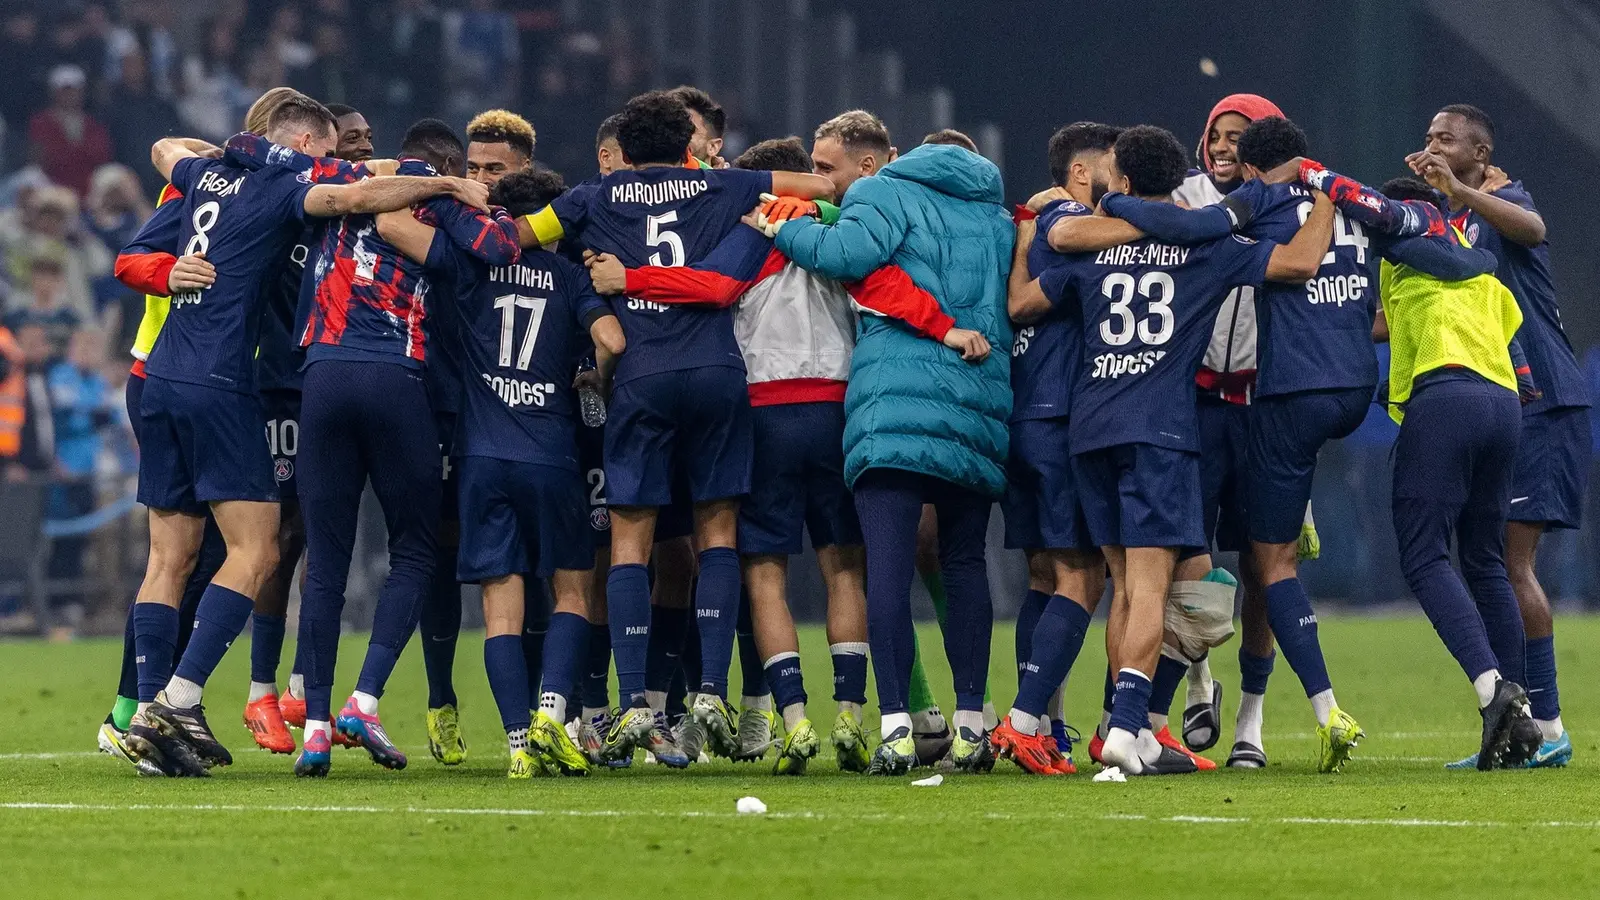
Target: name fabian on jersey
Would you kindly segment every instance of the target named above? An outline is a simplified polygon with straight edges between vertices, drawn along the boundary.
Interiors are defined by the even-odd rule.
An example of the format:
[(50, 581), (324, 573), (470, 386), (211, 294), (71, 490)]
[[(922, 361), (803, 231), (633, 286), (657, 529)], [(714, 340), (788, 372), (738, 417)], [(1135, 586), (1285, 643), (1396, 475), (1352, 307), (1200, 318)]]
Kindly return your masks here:
[(242, 175), (230, 180), (215, 171), (207, 171), (201, 177), (197, 185), (197, 190), (223, 197), (234, 195), (238, 193), (246, 177)]
[(709, 186), (703, 175), (692, 179), (673, 179), (657, 183), (635, 182), (626, 182), (613, 185), (611, 189), (611, 202), (655, 205), (692, 198), (705, 191)]
[(1125, 244), (1100, 251), (1095, 260), (1096, 264), (1116, 267), (1141, 266), (1168, 268), (1183, 265), (1187, 260), (1191, 248), (1158, 243), (1140, 244)]

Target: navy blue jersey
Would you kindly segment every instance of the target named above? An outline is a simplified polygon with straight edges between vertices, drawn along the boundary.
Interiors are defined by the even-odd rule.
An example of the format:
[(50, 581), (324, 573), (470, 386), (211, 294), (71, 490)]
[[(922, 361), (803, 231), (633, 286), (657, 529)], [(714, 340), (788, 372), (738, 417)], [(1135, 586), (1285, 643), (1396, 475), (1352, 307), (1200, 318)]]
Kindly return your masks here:
[[(604, 178), (590, 203), (581, 241), (592, 250), (615, 254), (627, 268), (687, 266), (702, 261), (759, 201), (760, 194), (771, 191), (771, 172), (736, 170), (702, 170), (672, 166), (613, 172)], [(618, 385), (643, 375), (709, 366), (743, 367), (743, 358), (734, 336), (731, 308), (717, 309), (660, 303), (621, 297), (615, 306), (628, 346), (618, 363), (614, 379)]]
[(172, 171), (173, 184), (183, 195), (183, 224), (179, 240), (180, 256), (203, 253), (216, 269), (216, 280), (209, 289), (172, 296), (169, 315), (146, 364), (148, 373), (168, 379), (251, 393), (255, 391), (255, 358), (260, 327), (260, 305), (306, 220), (303, 202), (312, 185), (309, 174), (278, 166), (251, 171), (222, 160), (191, 158), (180, 161)]
[(1216, 315), (1231, 286), (1262, 283), (1274, 245), (1239, 236), (1229, 236), (1190, 248), (1167, 244), (1148, 238), (1096, 252), (1072, 254), (1042, 283), (1053, 304), (1077, 303), (1082, 315), (1083, 355), (1072, 392), (1069, 441), (1075, 455), (1118, 444), (1145, 443), (1198, 453), (1194, 376), (1210, 338)]
[(544, 464), (577, 471), (575, 392), (572, 383), (576, 360), (592, 351), (586, 325), (611, 310), (595, 292), (585, 269), (543, 249), (525, 251), (516, 265), (491, 268), (460, 249), (441, 231), (436, 234), (426, 263), (430, 273), (439, 273), (441, 286), (448, 285), (458, 309), (457, 338), (463, 372), (456, 454)]
[[(1302, 391), (1376, 386), (1378, 367), (1371, 332), (1377, 304), (1376, 253), (1370, 251), (1364, 226), (1336, 211), (1332, 242), (1315, 277), (1302, 284), (1270, 283), (1262, 284), (1256, 305), (1258, 328), (1258, 365), (1256, 395), (1261, 397)], [(1310, 213), (1314, 203), (1312, 192), (1298, 184), (1270, 184), (1252, 179), (1230, 194), (1232, 200), (1249, 200), (1256, 213), (1245, 233), (1258, 240), (1289, 244)]]
[[(1011, 379), (1014, 401), (1010, 422), (1055, 418), (1069, 414), (1072, 377), (1079, 367), (1081, 341), (1076, 331), (1077, 310), (1069, 304), (1057, 307), (1036, 323), (1015, 329), (1012, 351)], [(1067, 258), (1050, 247), (1047, 237), (1051, 226), (1065, 216), (1089, 215), (1093, 211), (1071, 199), (1050, 202), (1039, 212), (1037, 232), (1027, 252), (1028, 275), (1039, 279), (1047, 269), (1063, 262)]]
[[(1495, 275), (1515, 296), (1524, 318), (1517, 336), (1531, 368), (1534, 381), (1543, 393), (1542, 398), (1524, 406), (1525, 414), (1567, 406), (1589, 406), (1591, 402), (1585, 379), (1563, 328), (1554, 285), (1547, 240), (1531, 249), (1505, 239), (1483, 218), (1469, 209), (1451, 213), (1452, 223), (1463, 232), (1473, 247), (1489, 249), (1499, 260)], [(1493, 194), (1530, 211), (1537, 212), (1530, 195), (1519, 180)]]
[(300, 368), (303, 362), (303, 354), (296, 339), (295, 324), (300, 292), (308, 259), (321, 240), (323, 220), (314, 220), (307, 223), (286, 257), (279, 265), (262, 307), (256, 373), (259, 390), (300, 390), (302, 378)]

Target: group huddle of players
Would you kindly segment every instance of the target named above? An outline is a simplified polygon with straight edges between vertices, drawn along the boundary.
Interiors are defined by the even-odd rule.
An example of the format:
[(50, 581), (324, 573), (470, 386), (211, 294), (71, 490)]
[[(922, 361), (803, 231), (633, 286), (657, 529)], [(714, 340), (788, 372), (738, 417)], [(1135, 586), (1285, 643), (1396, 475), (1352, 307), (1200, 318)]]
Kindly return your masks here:
[[(1493, 124), (1474, 106), (1449, 106), (1434, 118), (1406, 177), (1373, 190), (1314, 163), (1304, 134), (1264, 97), (1233, 94), (1211, 110), (1194, 156), (1162, 128), (1064, 125), (1048, 144), (1051, 185), (1011, 213), (977, 187), (937, 198), (943, 216), (970, 217), (998, 235), (993, 248), (959, 243), (958, 229), (855, 186), (865, 178), (936, 193), (929, 166), (999, 187), (998, 172), (959, 131), (938, 132), (902, 155), (877, 117), (855, 109), (820, 125), (809, 150), (796, 138), (760, 142), (729, 164), (720, 158), (724, 113), (703, 91), (686, 87), (640, 95), (599, 127), (596, 176), (573, 187), (536, 163), (534, 127), (504, 109), (478, 115), (461, 137), (437, 119), (413, 124), (393, 160), (375, 159), (367, 120), (282, 87), (266, 93), (224, 147), (174, 137), (155, 144), (151, 161), (170, 182), (155, 215), (117, 259), (117, 277), (150, 296), (127, 397), (141, 451), (139, 499), (150, 508), (149, 566), (128, 620), (118, 702), (99, 732), (100, 747), (148, 775), (200, 776), (232, 761), (201, 707), (204, 683), (248, 624), (252, 675), (244, 722), (263, 749), (297, 755), (296, 775), (326, 776), (334, 744), (362, 748), (388, 769), (408, 764), (378, 718), (379, 697), (413, 631), (418, 629), (429, 683), (429, 751), (446, 766), (466, 759), (452, 679), (463, 583), (482, 585), (485, 666), (508, 742), (512, 779), (630, 765), (636, 754), (677, 769), (714, 755), (749, 762), (775, 752), (775, 774), (802, 774), (824, 744), (807, 711), (796, 633), (785, 594), (787, 564), (809, 533), (826, 589), (836, 714), (827, 738), (842, 770), (894, 775), (918, 764), (984, 772), (1003, 757), (1040, 776), (1075, 772), (1060, 692), (1103, 595), (1110, 598), (1104, 709), (1088, 753), (1129, 775), (1213, 770), (1222, 699), (1206, 655), (1232, 637), (1236, 594), (1242, 594), (1241, 694), (1229, 767), (1265, 767), (1261, 706), (1278, 645), (1305, 689), (1318, 724), (1320, 772), (1340, 769), (1364, 733), (1336, 702), (1297, 563), (1318, 552), (1309, 502), (1318, 449), (1358, 427), (1375, 397), (1401, 423), (1393, 510), (1408, 582), (1478, 694), (1483, 742), (1459, 767), (1564, 766), (1572, 749), (1559, 717), (1549, 606), (1532, 572), (1539, 535), (1549, 527), (1576, 527), (1589, 439), (1585, 386), (1559, 322), (1542, 222), (1523, 187), (1492, 166)], [(1010, 389), (998, 446), (1004, 493), (946, 479), (913, 505), (892, 546), (847, 447), (919, 419), (863, 414), (872, 379), (900, 366), (1000, 367)], [(957, 571), (958, 516), (980, 522), (1000, 499), (1009, 547), (1027, 551), (1030, 582), (1017, 622), (1018, 697), (1003, 717), (986, 696), (989, 591)], [(361, 497), (368, 483), (384, 515), (390, 558), (360, 676), (342, 709), (332, 706), (336, 654)], [(898, 266), (877, 265), (919, 242), (999, 264), (979, 317)], [(949, 722), (933, 702), (907, 615), (912, 555), (939, 611), (959, 695)], [(296, 655), (286, 691), (277, 687), (290, 585), (305, 555)], [(905, 440), (983, 445), (964, 419), (932, 417)], [(866, 321), (924, 342), (904, 361), (867, 342)], [(879, 673), (881, 740), (873, 749), (864, 731), (868, 663)], [(850, 246), (897, 219), (898, 246)], [(1392, 379), (1380, 386), (1374, 340), (1392, 341)], [(1239, 552), (1242, 584), (1212, 564), (1211, 552)], [(1188, 679), (1180, 741), (1167, 724), (1172, 700)], [(744, 683), (736, 706), (728, 689), (736, 644)], [(870, 465), (917, 471), (919, 452)], [(975, 511), (940, 505), (946, 495), (975, 496)]]

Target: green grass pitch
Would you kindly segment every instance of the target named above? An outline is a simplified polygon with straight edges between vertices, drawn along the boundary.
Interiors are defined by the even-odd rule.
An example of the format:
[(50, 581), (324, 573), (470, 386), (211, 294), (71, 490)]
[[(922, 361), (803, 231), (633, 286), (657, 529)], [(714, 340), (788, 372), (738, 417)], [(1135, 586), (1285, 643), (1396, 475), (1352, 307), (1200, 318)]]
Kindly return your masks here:
[[(464, 635), (457, 668), (471, 758), (461, 769), (444, 769), (424, 749), (422, 665), (414, 648), (403, 660), (383, 704), (386, 725), (412, 758), (404, 773), (379, 770), (357, 751), (337, 750), (328, 780), (294, 780), (289, 759), (256, 750), (237, 718), (247, 680), (248, 642), (241, 639), (209, 686), (210, 717), (238, 760), (209, 780), (140, 780), (127, 765), (92, 753), (95, 728), (110, 706), (120, 642), (96, 639), (65, 646), (0, 642), (0, 895), (19, 898), (128, 896), (292, 898), (346, 892), (375, 898), (567, 897), (926, 897), (995, 892), (1008, 896), (1333, 897), (1600, 896), (1600, 655), (1600, 619), (1565, 618), (1557, 626), (1563, 697), (1577, 760), (1565, 771), (1445, 772), (1442, 763), (1475, 749), (1477, 727), (1470, 688), (1423, 619), (1328, 617), (1321, 630), (1341, 704), (1359, 719), (1369, 735), (1344, 773), (1321, 777), (1313, 769), (1314, 720), (1292, 673), (1280, 658), (1267, 705), (1268, 769), (1096, 785), (1088, 776), (1034, 780), (1004, 761), (988, 776), (947, 777), (938, 788), (913, 787), (913, 778), (871, 779), (838, 773), (827, 751), (805, 778), (778, 780), (765, 768), (719, 762), (677, 773), (652, 765), (580, 778), (507, 783), (503, 739), (481, 666), (480, 635)], [(1097, 720), (1103, 652), (1094, 633), (1069, 685), (1068, 718), (1085, 731)], [(827, 656), (819, 629), (802, 633), (814, 719), (824, 733), (832, 717)], [(1013, 694), (1009, 627), (996, 628), (991, 684), (1002, 711)], [(1216, 654), (1214, 669), (1227, 688), (1226, 733), (1212, 757), (1225, 758), (1236, 699), (1235, 644)], [(340, 690), (353, 684), (362, 638), (345, 643)], [(766, 816), (736, 816), (735, 801), (750, 794), (768, 804)], [(951, 691), (940, 653), (929, 671), (946, 702)], [(922, 646), (938, 647), (937, 630), (926, 627)]]

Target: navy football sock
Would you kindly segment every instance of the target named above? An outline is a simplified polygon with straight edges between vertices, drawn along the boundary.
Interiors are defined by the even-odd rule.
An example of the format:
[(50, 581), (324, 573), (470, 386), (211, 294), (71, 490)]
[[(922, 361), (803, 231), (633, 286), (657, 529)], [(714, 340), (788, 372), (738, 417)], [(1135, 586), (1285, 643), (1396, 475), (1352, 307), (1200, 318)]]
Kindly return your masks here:
[(608, 694), (608, 684), (611, 665), (611, 636), (608, 624), (589, 623), (588, 628), (588, 637), (585, 654), (586, 662), (580, 688), (580, 704), (586, 708), (607, 708), (611, 706)]
[(1108, 666), (1105, 675), (1103, 689), (1103, 697), (1102, 712), (1109, 714), (1113, 710), (1115, 691), (1115, 682), (1112, 674)]
[(1158, 659), (1155, 676), (1152, 681), (1152, 692), (1149, 707), (1151, 713), (1163, 716), (1169, 715), (1176, 690), (1187, 674), (1188, 665), (1162, 654)]
[(645, 686), (647, 691), (664, 692), (669, 690), (675, 673), (679, 671), (691, 610), (653, 605), (650, 608), (651, 638), (647, 653), (645, 676)]
[(1535, 719), (1549, 721), (1558, 718), (1560, 714), (1559, 694), (1557, 686), (1557, 669), (1552, 636), (1526, 640), (1526, 670), (1528, 699)]
[(1014, 640), (1016, 664), (1018, 669), (1019, 685), (1026, 667), (1033, 655), (1032, 650), (1036, 626), (1050, 600), (1050, 595), (1041, 591), (1029, 589), (1019, 608), (1016, 617)]
[(499, 635), (485, 639), (484, 659), (487, 675), (503, 726), (507, 732), (528, 728), (530, 724), (530, 697), (527, 691), (528, 680), (519, 635)]
[(1266, 693), (1269, 677), (1272, 672), (1276, 655), (1275, 651), (1264, 657), (1254, 656), (1241, 646), (1238, 655), (1241, 678), (1240, 687), (1242, 692), (1260, 696)]
[(539, 697), (544, 665), (543, 661), (551, 616), (551, 607), (545, 586), (545, 579), (531, 576), (524, 579), (524, 623), (521, 638), (522, 651), (528, 675), (529, 697)]
[(620, 701), (624, 707), (644, 703), (646, 662), (650, 633), (649, 577), (645, 566), (636, 564), (610, 566), (607, 582), (607, 596), (609, 623), (619, 686)]
[(197, 609), (194, 633), (175, 670), (176, 676), (203, 686), (231, 645), (247, 625), (253, 610), (253, 599), (214, 583), (206, 589)]
[(699, 553), (699, 571), (695, 597), (695, 609), (701, 649), (700, 692), (712, 693), (726, 700), (729, 670), (731, 666), (737, 623), (741, 576), (738, 554), (732, 547), (712, 547)]
[(251, 681), (262, 684), (276, 684), (277, 674), (286, 627), (285, 617), (253, 614), (251, 619), (252, 627), (251, 658)]
[(1283, 654), (1300, 680), (1307, 696), (1311, 697), (1332, 689), (1319, 641), (1317, 620), (1300, 580), (1292, 577), (1267, 586), (1265, 594), (1269, 622)]
[[(134, 610), (131, 606), (129, 612), (125, 619), (124, 642), (117, 693), (121, 698), (138, 698), (139, 671), (137, 661), (138, 653), (136, 641), (136, 628)], [(120, 722), (118, 727), (126, 731), (126, 722)]]
[(460, 586), (455, 580), (454, 552), (442, 547), (440, 552), (449, 558), (442, 559), (435, 570), (430, 592), (423, 600), (419, 621), (420, 641), (428, 688), (428, 708), (433, 709), (458, 703), (453, 683), (453, 668), (461, 626), (462, 608)]
[(1024, 664), (1015, 704), (1016, 708), (1037, 717), (1045, 714), (1050, 698), (1063, 682), (1080, 652), (1091, 620), (1090, 614), (1075, 602), (1063, 596), (1051, 596), (1039, 617), (1030, 641), (1031, 655)]
[(141, 702), (153, 701), (157, 693), (164, 688), (171, 677), (174, 651), (179, 631), (179, 611), (160, 603), (135, 603), (130, 614), (134, 626), (137, 675), (136, 697)]
[(574, 613), (558, 612), (550, 615), (543, 659), (543, 692), (557, 694), (564, 698), (571, 695), (584, 652), (584, 643), (587, 639), (588, 623), (583, 617)]
[(772, 659), (767, 661), (765, 672), (765, 683), (770, 685), (775, 704), (780, 711), (794, 704), (804, 705), (808, 700), (804, 687), (799, 654), (794, 652), (776, 654)]
[(869, 645), (863, 641), (830, 644), (834, 676), (834, 686), (833, 699), (838, 702), (847, 702), (865, 706)]
[(1110, 728), (1119, 728), (1137, 735), (1141, 729), (1148, 727), (1149, 704), (1152, 691), (1152, 682), (1132, 669), (1124, 668), (1118, 674), (1115, 684), (1115, 693), (1110, 724)]
[(753, 632), (753, 623), (748, 592), (741, 587), (737, 627), (737, 640), (742, 679), (742, 697), (764, 697), (770, 692), (765, 675), (765, 665), (760, 656)]

